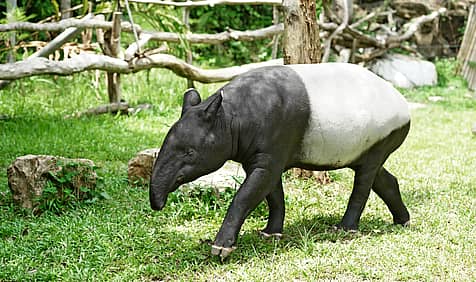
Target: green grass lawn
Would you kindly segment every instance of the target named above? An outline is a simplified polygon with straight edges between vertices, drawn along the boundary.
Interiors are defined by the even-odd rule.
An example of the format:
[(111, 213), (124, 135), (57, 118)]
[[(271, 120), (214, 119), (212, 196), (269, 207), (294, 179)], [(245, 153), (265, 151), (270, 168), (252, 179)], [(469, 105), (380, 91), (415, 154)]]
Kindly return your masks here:
[[(437, 86), (403, 91), (409, 101), (424, 103), (426, 107), (412, 110), (412, 128), (404, 145), (388, 160), (386, 167), (399, 178), (402, 194), (412, 216), (412, 227), (406, 228), (391, 225), (391, 216), (383, 202), (372, 193), (363, 215), (359, 233), (334, 232), (332, 226), (340, 221), (350, 195), (353, 173), (347, 169), (331, 172), (334, 183), (319, 185), (311, 181), (285, 177), (286, 208), (285, 237), (280, 241), (261, 239), (256, 232), (266, 224), (266, 208), (263, 204), (249, 217), (242, 229), (237, 249), (225, 263), (209, 255), (210, 248), (205, 241), (214, 239), (233, 193), (228, 191), (217, 197), (206, 188), (194, 193), (178, 192), (171, 196), (165, 210), (155, 213), (150, 209), (147, 189), (129, 186), (127, 182), (127, 163), (138, 151), (159, 146), (169, 126), (179, 117), (182, 94), (187, 82), (166, 71), (151, 70), (149, 82), (145, 73), (123, 76), (123, 96), (132, 104), (147, 102), (155, 105), (154, 109), (130, 117), (109, 115), (65, 119), (64, 116), (107, 102), (104, 84), (97, 89), (92, 85), (93, 73), (64, 77), (34, 77), (15, 82), (0, 92), (0, 114), (9, 117), (0, 121), (0, 281), (216, 281), (305, 281), (326, 280), (357, 281), (361, 280), (476, 281), (476, 138), (471, 133), (471, 126), (476, 120), (476, 103), (460, 78), (454, 74), (454, 61), (440, 61), (437, 66), (444, 82)], [(49, 212), (38, 215), (13, 207), (5, 170), (15, 158), (26, 154), (47, 154), (91, 159), (100, 167), (98, 173), (102, 179), (98, 188), (110, 195), (111, 199), (81, 204), (59, 215)], [(199, 85), (199, 89), (206, 97), (219, 85)], [(441, 96), (443, 100), (430, 103), (428, 96)]]

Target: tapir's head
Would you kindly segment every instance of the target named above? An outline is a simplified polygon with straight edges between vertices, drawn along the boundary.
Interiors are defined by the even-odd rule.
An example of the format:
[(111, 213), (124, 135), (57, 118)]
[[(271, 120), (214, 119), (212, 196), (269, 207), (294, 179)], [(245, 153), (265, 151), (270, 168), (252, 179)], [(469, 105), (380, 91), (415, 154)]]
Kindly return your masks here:
[(199, 93), (194, 89), (190, 89), (185, 92), (184, 97), (181, 117), (170, 129), (164, 141), (153, 167), (150, 183), (150, 203), (152, 209), (159, 210), (164, 207), (169, 193), (175, 191), (180, 185), (192, 181), (221, 167), (229, 155), (229, 140), (225, 132), (224, 113), (222, 105), (223, 96), (219, 92), (202, 102)]

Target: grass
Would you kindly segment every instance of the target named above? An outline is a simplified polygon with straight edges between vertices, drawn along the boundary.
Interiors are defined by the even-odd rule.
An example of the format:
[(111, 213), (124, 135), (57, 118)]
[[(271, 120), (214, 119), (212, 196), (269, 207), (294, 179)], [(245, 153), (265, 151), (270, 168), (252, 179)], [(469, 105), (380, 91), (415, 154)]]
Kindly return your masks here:
[[(311, 181), (285, 177), (286, 208), (285, 237), (282, 241), (262, 240), (256, 233), (266, 223), (266, 208), (262, 205), (249, 217), (242, 229), (237, 251), (224, 263), (210, 256), (206, 241), (214, 238), (233, 193), (227, 190), (218, 198), (206, 188), (194, 193), (178, 192), (171, 196), (166, 208), (160, 212), (152, 212), (149, 207), (147, 189), (128, 186), (126, 177), (127, 161), (140, 150), (159, 146), (168, 128), (180, 114), (181, 94), (187, 83), (166, 71), (152, 71), (148, 82), (145, 73), (125, 76), (123, 89), (126, 100), (132, 103), (148, 102), (155, 105), (154, 110), (131, 116), (103, 116), (65, 119), (64, 116), (106, 102), (104, 84), (97, 89), (91, 85), (93, 74), (83, 74), (70, 77), (35, 77), (17, 81), (0, 92), (0, 114), (10, 118), (0, 122), (0, 281), (145, 281), (293, 281), (338, 280), (346, 281), (379, 280), (476, 281), (476, 143), (471, 133), (471, 126), (476, 120), (476, 101), (470, 97), (462, 80), (454, 75), (454, 61), (441, 61), (437, 64), (440, 75), (446, 79), (438, 86), (402, 91), (410, 101), (425, 103), (426, 107), (413, 110), (411, 131), (404, 145), (389, 160), (386, 167), (399, 178), (403, 197), (412, 215), (412, 227), (406, 228), (391, 225), (391, 217), (382, 201), (372, 194), (364, 212), (359, 233), (333, 232), (331, 227), (340, 221), (350, 194), (353, 174), (347, 169), (332, 172), (333, 184), (318, 185)], [(16, 157), (30, 153), (90, 158), (100, 167), (98, 173), (103, 180), (99, 188), (107, 192), (112, 198), (70, 208), (60, 216), (47, 212), (37, 216), (12, 205), (5, 169)], [(218, 85), (198, 85), (204, 96), (211, 94)], [(443, 100), (430, 103), (428, 96), (441, 96)]]

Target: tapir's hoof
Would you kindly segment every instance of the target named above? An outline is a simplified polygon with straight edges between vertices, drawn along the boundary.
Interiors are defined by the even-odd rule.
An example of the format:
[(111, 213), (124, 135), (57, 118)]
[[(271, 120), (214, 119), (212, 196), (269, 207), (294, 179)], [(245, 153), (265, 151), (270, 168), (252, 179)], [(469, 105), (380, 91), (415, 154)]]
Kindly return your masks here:
[(356, 233), (358, 232), (358, 228), (348, 227), (345, 226), (341, 224), (337, 224), (332, 226), (332, 230), (336, 232), (341, 231), (343, 231), (351, 233)]
[(211, 254), (216, 256), (220, 256), (223, 259), (229, 256), (236, 248), (237, 247), (224, 247), (213, 245), (211, 247)]
[(410, 227), (411, 225), (410, 220), (407, 221), (403, 223), (400, 223), (400, 225), (402, 225), (404, 227)]
[(278, 240), (282, 239), (283, 235), (282, 233), (272, 233), (270, 234), (263, 231), (259, 231), (259, 234), (262, 238), (267, 239), (272, 238)]

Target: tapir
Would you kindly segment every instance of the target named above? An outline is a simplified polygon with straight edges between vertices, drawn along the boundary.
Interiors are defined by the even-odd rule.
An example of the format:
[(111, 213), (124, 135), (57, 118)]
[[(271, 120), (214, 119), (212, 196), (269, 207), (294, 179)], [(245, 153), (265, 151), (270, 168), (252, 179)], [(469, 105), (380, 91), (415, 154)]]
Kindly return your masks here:
[(343, 63), (324, 63), (320, 64), (271, 66), (254, 69), (236, 77), (203, 102), (196, 89), (188, 89), (184, 94), (181, 116), (168, 132), (153, 167), (150, 182), (150, 205), (153, 210), (160, 210), (165, 206), (168, 194), (174, 191), (181, 185), (218, 169), (228, 160), (233, 160), (242, 164), (247, 176), (234, 196), (211, 248), (212, 254), (227, 257), (234, 249), (240, 229), (249, 214), (265, 198), (270, 212), (266, 227), (261, 231), (262, 235), (279, 237), (282, 233), (285, 214), (282, 174), (289, 168), (296, 167), (311, 170), (331, 170), (348, 167), (355, 171), (353, 187), (344, 216), (337, 227), (346, 230), (356, 230), (371, 189), (384, 201), (392, 214), (394, 223), (405, 225), (410, 221), (409, 213), (402, 200), (397, 179), (383, 167), (386, 160), (402, 143), (409, 132), (410, 120), (408, 105), (403, 96), (389, 83), (361, 66)]

